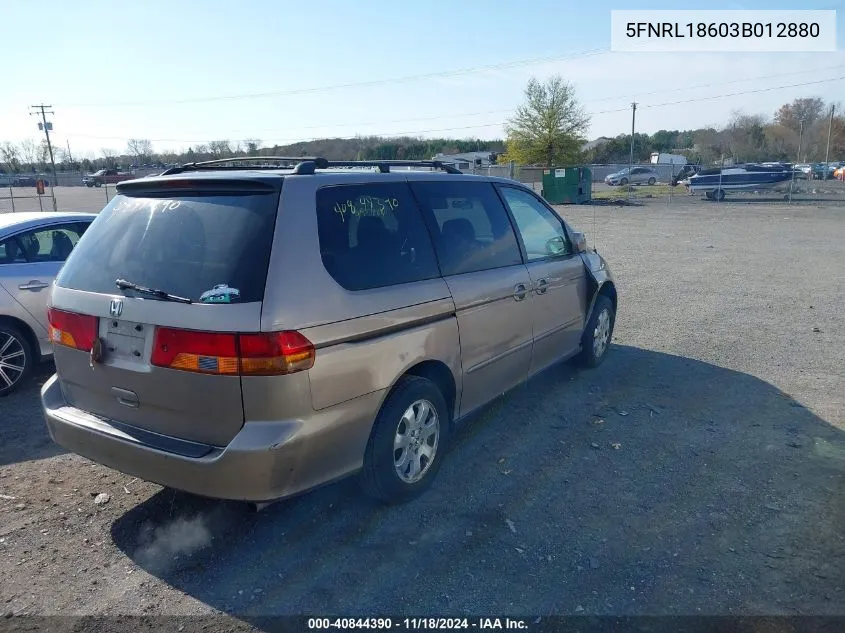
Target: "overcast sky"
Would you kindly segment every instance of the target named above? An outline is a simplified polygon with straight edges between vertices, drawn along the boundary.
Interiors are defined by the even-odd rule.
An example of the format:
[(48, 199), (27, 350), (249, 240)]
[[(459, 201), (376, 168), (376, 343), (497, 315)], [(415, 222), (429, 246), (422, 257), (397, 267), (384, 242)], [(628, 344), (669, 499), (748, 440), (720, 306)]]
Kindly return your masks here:
[(389, 2), (373, 0), (303, 2), (227, 1), (69, 2), (42, 0), (37, 7), (23, 2), (7, 3), (2, 12), (3, 47), (6, 52), (0, 95), (0, 141), (39, 137), (35, 117), (28, 116), (28, 106), (42, 102), (53, 106), (54, 140), (63, 147), (68, 140), (74, 153), (98, 154), (101, 147), (123, 150), (129, 137), (152, 139), (155, 149), (179, 148), (216, 139), (260, 138), (265, 145), (329, 136), (406, 135), (502, 138), (503, 124), (521, 100), (526, 80), (558, 73), (576, 86), (577, 94), (592, 117), (590, 138), (630, 132), (630, 101), (638, 100), (637, 129), (644, 132), (722, 124), (734, 110), (771, 115), (780, 104), (805, 95), (840, 101), (845, 87), (844, 0), (808, 0), (809, 5), (777, 0), (708, 3), (708, 9), (838, 9), (838, 53), (610, 53), (610, 9), (678, 9), (677, 1), (575, 3), (550, 0)]

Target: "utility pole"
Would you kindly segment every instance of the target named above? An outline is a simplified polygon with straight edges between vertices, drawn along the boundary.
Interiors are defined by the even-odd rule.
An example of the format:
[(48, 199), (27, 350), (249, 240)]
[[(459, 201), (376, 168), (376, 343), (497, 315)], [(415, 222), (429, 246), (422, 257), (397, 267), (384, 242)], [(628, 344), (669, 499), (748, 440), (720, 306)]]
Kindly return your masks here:
[(826, 152), (825, 161), (825, 170), (824, 179), (826, 180), (828, 176), (829, 172), (829, 155), (830, 145), (832, 126), (832, 122), (834, 114), (835, 105), (831, 103), (831, 107), (829, 121), (829, 128), (828, 132)]
[(803, 123), (804, 125), (803, 118), (800, 122), (799, 134), (798, 151), (797, 163), (801, 163), (801, 150), (803, 134)]
[[(41, 119), (41, 123), (39, 123), (39, 128), (43, 130), (46, 137), (52, 170), (52, 177), (50, 180), (50, 188), (53, 206), (53, 210), (57, 212), (57, 205), (54, 190), (54, 186), (57, 174), (54, 160), (54, 156), (50, 139), (49, 131), (52, 127), (52, 123), (48, 123), (46, 119), (47, 108), (51, 108), (53, 106), (41, 104), (30, 107), (35, 112), (30, 112), (30, 115), (40, 115)], [(49, 114), (55, 114), (51, 109)]]
[(629, 196), (630, 188), (634, 157), (634, 145), (635, 123), (635, 117), (637, 105), (636, 101), (631, 103), (632, 109), (632, 125), (629, 167), (627, 192)]
[(635, 118), (637, 105), (636, 101), (631, 104), (632, 108), (632, 126), (630, 152), (630, 159), (629, 168), (633, 168), (634, 152), (634, 145), (635, 123)]

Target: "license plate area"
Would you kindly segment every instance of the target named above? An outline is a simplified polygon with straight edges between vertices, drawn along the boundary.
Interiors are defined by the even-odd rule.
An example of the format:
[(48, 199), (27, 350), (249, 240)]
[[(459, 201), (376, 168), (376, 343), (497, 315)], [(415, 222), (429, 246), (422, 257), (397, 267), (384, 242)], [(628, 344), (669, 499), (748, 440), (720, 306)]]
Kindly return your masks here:
[(149, 362), (153, 342), (154, 326), (135, 322), (101, 317), (99, 327), (99, 336), (103, 343), (103, 363), (107, 365), (120, 366), (138, 369), (149, 368)]

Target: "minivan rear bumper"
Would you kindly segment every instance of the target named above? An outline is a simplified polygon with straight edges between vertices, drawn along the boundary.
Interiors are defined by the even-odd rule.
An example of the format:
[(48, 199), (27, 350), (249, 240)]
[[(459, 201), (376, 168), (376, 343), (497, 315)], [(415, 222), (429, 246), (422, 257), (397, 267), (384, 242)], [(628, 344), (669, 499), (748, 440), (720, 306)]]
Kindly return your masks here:
[[(123, 425), (100, 418), (69, 405), (63, 395), (58, 377), (55, 373), (42, 388), (41, 397), (48, 430), (53, 440), (65, 449), (124, 473), (165, 486), (212, 498), (257, 502), (269, 501), (291, 496), (360, 470), (371, 427), (384, 395), (383, 391), (374, 392), (317, 412), (307, 419), (260, 421), (247, 422), (227, 446), (222, 448), (191, 443), (190, 453), (203, 455), (194, 457), (161, 449), (162, 441), (153, 446), (142, 440), (143, 433), (129, 433)], [(180, 443), (179, 439), (160, 436), (165, 441), (169, 439), (176, 448)]]

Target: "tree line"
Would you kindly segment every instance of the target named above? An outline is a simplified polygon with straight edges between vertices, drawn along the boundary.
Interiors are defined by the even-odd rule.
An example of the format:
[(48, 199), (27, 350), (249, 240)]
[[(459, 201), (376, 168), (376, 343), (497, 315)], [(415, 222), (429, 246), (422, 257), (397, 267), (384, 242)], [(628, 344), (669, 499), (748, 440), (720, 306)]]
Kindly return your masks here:
[[(218, 140), (203, 144), (194, 144), (181, 151), (155, 151), (153, 143), (146, 139), (130, 139), (122, 151), (103, 147), (96, 153), (74, 155), (65, 148), (53, 146), (57, 171), (92, 171), (103, 168), (161, 167), (189, 162), (239, 157), (284, 156), (319, 156), (337, 160), (428, 160), (438, 153), (450, 154), (478, 151), (497, 153), (504, 151), (504, 140), (434, 138), (430, 139), (407, 137), (388, 138), (370, 136), (351, 138), (326, 138), (286, 145), (264, 145), (260, 139), (248, 139), (240, 141)], [(0, 169), (12, 173), (50, 172), (50, 162), (46, 144), (28, 139), (20, 143), (0, 142)]]
[[(703, 128), (687, 131), (676, 131), (661, 130), (652, 135), (634, 134), (634, 160), (645, 161), (654, 152), (681, 153), (694, 162), (711, 163), (724, 158), (731, 158), (738, 162), (782, 161), (800, 163), (822, 162), (827, 158), (832, 161), (845, 160), (845, 117), (836, 114), (840, 109), (818, 98), (802, 98), (783, 105), (769, 118), (763, 115), (734, 112), (727, 124), (721, 128)], [(584, 160), (593, 163), (627, 163), (629, 159), (631, 137), (629, 133), (609, 139), (585, 152)], [(830, 149), (828, 154), (828, 134), (830, 134)]]
[[(352, 138), (326, 138), (285, 145), (263, 144), (260, 139), (218, 140), (192, 145), (179, 151), (157, 151), (148, 139), (130, 139), (122, 150), (101, 147), (99, 152), (74, 156), (67, 148), (53, 147), (57, 168), (61, 171), (91, 171), (102, 168), (161, 167), (171, 164), (245, 156), (320, 156), (337, 160), (426, 160), (438, 153), (450, 154), (477, 151), (490, 152), (498, 156), (498, 163), (514, 162), (521, 165), (558, 165), (628, 163), (632, 136), (625, 134), (586, 143), (591, 118), (578, 101), (574, 86), (557, 75), (543, 82), (532, 78), (525, 89), (524, 102), (505, 126), (507, 138), (503, 140), (363, 136)], [(796, 99), (779, 107), (771, 116), (734, 112), (727, 124), (719, 128), (710, 127), (687, 130), (660, 130), (652, 134), (638, 133), (634, 135), (634, 162), (647, 162), (653, 152), (681, 153), (694, 162), (709, 163), (730, 157), (739, 162), (771, 161), (816, 162), (825, 160), (830, 135), (830, 161), (845, 160), (845, 117), (842, 109), (818, 97)], [(0, 142), (0, 170), (11, 173), (50, 172), (47, 142), (27, 139), (19, 143)]]
[[(815, 162), (845, 159), (845, 119), (841, 108), (818, 97), (796, 99), (779, 107), (771, 116), (734, 111), (726, 125), (720, 128), (708, 127), (689, 130), (659, 130), (653, 134), (635, 133), (633, 137), (633, 157), (635, 162), (647, 162), (653, 152), (681, 153), (694, 162), (709, 163), (729, 157), (738, 162), (780, 161)], [(573, 85), (556, 76), (542, 82), (532, 78), (525, 89), (524, 101), (507, 124), (506, 153), (500, 158), (523, 164), (550, 166), (584, 163), (598, 164), (627, 163), (631, 156), (632, 136), (627, 134), (585, 143), (591, 118), (578, 101)]]

